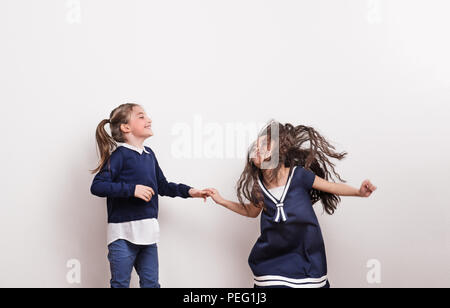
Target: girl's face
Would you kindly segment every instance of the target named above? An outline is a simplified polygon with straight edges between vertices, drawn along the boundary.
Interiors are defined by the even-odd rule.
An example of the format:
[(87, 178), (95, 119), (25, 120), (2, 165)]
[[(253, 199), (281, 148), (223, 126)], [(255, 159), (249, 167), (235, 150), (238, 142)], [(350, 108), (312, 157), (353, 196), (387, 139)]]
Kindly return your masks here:
[(250, 154), (251, 154), (250, 157), (253, 163), (256, 167), (261, 168), (261, 166), (262, 162), (271, 157), (271, 151), (273, 142), (270, 144), (267, 143), (267, 138), (266, 136), (262, 136), (258, 138), (253, 147)]
[(147, 138), (153, 136), (152, 126), (151, 128), (152, 121), (147, 115), (142, 107), (138, 106), (133, 107), (130, 119), (127, 125), (130, 133), (136, 137), (141, 138)]

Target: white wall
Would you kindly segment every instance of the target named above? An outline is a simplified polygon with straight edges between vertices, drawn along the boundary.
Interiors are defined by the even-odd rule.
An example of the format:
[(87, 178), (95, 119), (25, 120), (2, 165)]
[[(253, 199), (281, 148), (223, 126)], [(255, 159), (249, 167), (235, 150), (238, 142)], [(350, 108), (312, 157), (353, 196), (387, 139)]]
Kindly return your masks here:
[[(370, 199), (344, 197), (337, 213), (330, 217), (317, 208), (326, 243), (330, 282), (337, 287), (389, 287), (450, 286), (449, 264), (450, 254), (448, 197), (449, 163), (450, 42), (448, 38), (450, 2), (443, 0), (374, 0), (308, 1), (190, 0), (186, 1), (88, 0), (1, 0), (0, 5), (0, 73), (1, 129), (3, 133), (1, 194), (2, 218), (1, 224), (0, 287), (107, 287), (109, 282), (106, 241), (106, 201), (90, 195), (89, 189), (93, 175), (88, 172), (97, 162), (94, 134), (96, 124), (120, 103), (139, 102), (153, 119), (155, 136), (146, 143), (154, 149), (169, 180), (186, 183), (197, 187), (212, 186), (219, 188), (226, 197), (234, 198), (234, 188), (245, 161), (237, 156), (229, 158), (208, 157), (201, 147), (213, 140), (226, 140), (219, 135), (207, 136), (192, 150), (199, 151), (199, 157), (177, 158), (171, 149), (180, 137), (171, 131), (185, 122), (193, 131), (199, 118), (204, 123), (198, 133), (208, 135), (208, 128), (225, 129), (227, 124), (264, 122), (270, 119), (314, 126), (342, 150), (349, 151), (348, 158), (338, 164), (338, 171), (351, 185), (357, 186), (367, 177), (379, 188)], [(165, 287), (252, 287), (252, 281), (246, 258), (259, 233), (259, 221), (242, 218), (207, 201), (162, 198), (160, 208), (161, 242), (159, 248), (161, 285)], [(66, 261), (77, 258), (81, 265), (81, 284), (68, 284)], [(366, 278), (369, 259), (379, 260), (381, 267), (381, 284), (370, 284)], [(132, 286), (139, 285), (134, 275)]]

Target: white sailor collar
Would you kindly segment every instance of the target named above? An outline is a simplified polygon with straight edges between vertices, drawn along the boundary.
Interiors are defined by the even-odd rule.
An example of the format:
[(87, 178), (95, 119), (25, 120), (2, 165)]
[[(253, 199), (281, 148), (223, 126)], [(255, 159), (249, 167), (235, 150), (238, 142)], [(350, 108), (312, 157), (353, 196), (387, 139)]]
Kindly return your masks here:
[(288, 220), (287, 219), (287, 215), (285, 214), (284, 207), (284, 201), (289, 190), (291, 183), (293, 177), (297, 166), (294, 166), (294, 167), (290, 173), (286, 183), (284, 187), (284, 190), (282, 196), (280, 200), (277, 200), (264, 185), (261, 180), (258, 176), (258, 181), (259, 185), (264, 193), (276, 206), (277, 212), (276, 211), (276, 216), (274, 220), (274, 222), (278, 223), (280, 222), (280, 218), (284, 221)]

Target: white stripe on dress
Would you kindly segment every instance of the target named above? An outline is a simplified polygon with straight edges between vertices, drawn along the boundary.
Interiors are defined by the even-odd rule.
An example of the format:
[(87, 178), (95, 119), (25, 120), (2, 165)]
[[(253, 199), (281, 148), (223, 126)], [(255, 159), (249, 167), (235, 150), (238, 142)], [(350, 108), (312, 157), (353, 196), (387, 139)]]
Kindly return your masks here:
[(324, 286), (325, 286), (327, 281), (326, 280), (322, 282), (315, 284), (293, 284), (288, 282), (282, 281), (262, 281), (264, 282), (254, 281), (255, 285), (260, 286), (277, 286), (281, 285), (286, 286), (293, 288), (320, 288)]
[(297, 279), (276, 275), (267, 275), (263, 276), (255, 276), (254, 279), (257, 280), (261, 281), (268, 280), (281, 280), (292, 283), (317, 283), (322, 282), (322, 281), (327, 279), (327, 275), (325, 275), (319, 278), (305, 278)]

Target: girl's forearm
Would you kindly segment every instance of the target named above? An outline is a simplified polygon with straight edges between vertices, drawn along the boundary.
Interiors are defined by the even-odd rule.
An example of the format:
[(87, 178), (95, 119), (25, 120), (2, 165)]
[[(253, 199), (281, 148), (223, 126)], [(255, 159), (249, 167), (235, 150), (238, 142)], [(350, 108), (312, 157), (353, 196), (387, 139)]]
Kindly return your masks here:
[(249, 217), (248, 212), (245, 207), (241, 204), (236, 202), (233, 202), (228, 200), (224, 200), (217, 203), (224, 207), (228, 209), (241, 215)]
[(330, 183), (331, 185), (331, 193), (341, 196), (360, 196), (359, 191), (359, 189), (343, 183)]

